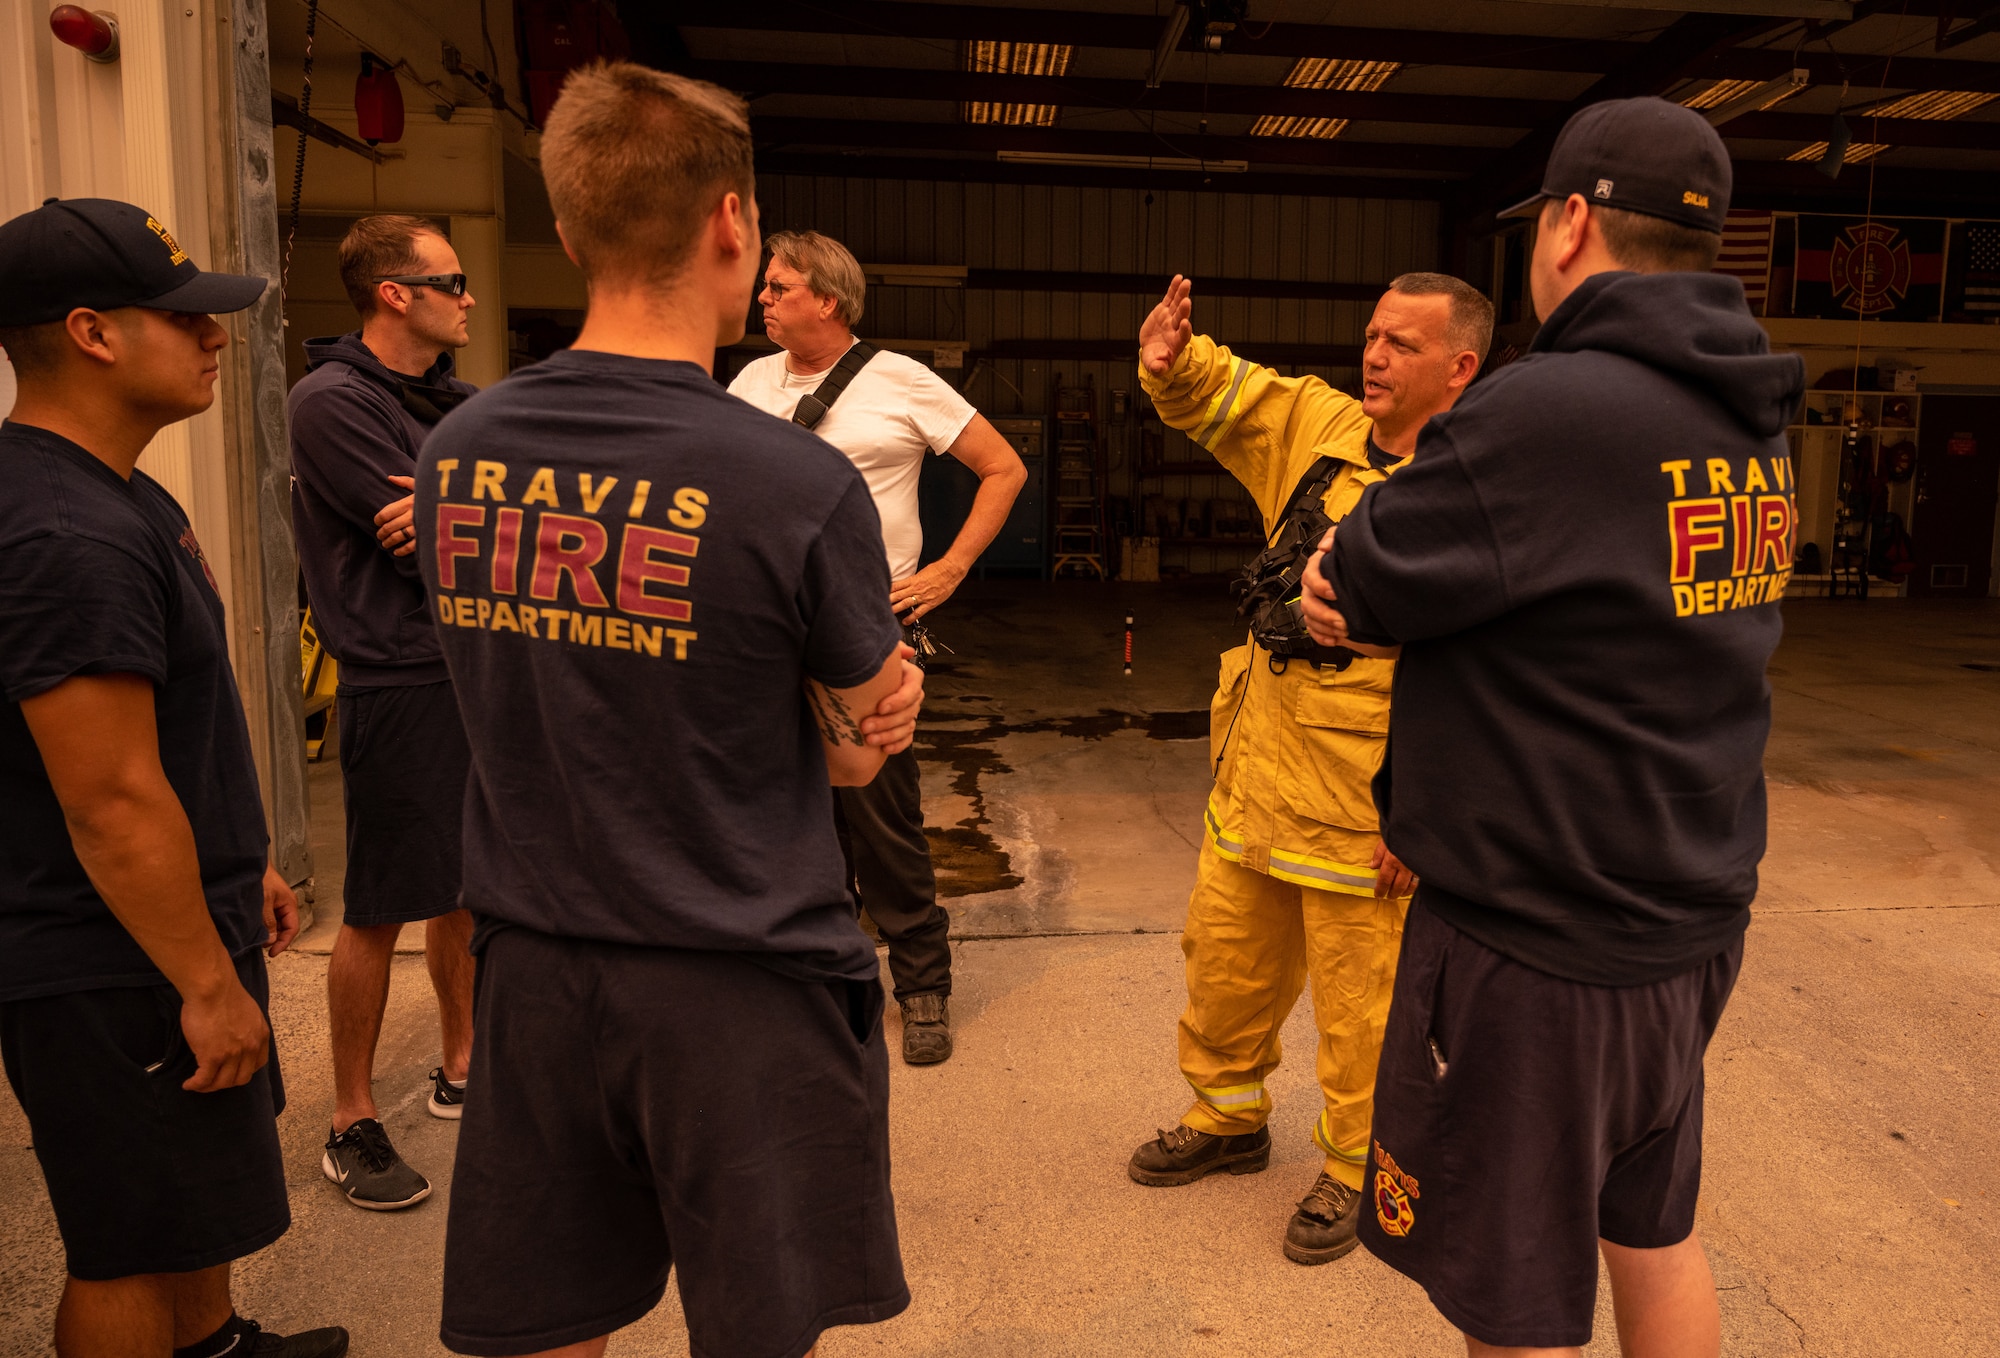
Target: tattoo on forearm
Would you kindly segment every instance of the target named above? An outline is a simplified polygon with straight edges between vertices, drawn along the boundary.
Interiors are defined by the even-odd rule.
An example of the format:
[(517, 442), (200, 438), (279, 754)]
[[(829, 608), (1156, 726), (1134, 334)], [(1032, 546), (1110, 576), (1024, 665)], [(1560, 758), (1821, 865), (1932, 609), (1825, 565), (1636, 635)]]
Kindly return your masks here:
[(823, 738), (831, 745), (849, 744), (864, 747), (866, 740), (858, 722), (838, 693), (810, 680), (807, 691)]

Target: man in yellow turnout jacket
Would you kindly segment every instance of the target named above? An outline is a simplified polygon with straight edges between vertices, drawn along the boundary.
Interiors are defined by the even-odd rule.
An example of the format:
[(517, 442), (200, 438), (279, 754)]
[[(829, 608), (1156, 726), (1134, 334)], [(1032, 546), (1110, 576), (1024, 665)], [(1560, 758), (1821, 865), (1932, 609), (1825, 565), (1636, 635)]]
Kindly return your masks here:
[[(1394, 652), (1275, 655), (1254, 640), (1223, 654), (1211, 718), (1212, 788), (1183, 944), (1189, 999), (1179, 1026), (1179, 1059), (1196, 1098), (1179, 1123), (1133, 1153), (1129, 1173), (1143, 1185), (1180, 1186), (1219, 1169), (1239, 1174), (1263, 1170), (1270, 1159), (1268, 1077), (1280, 1062), (1280, 1031), (1309, 977), (1319, 1034), (1317, 1073), (1325, 1101), (1313, 1134), (1325, 1168), (1287, 1227), (1284, 1252), (1298, 1263), (1327, 1263), (1354, 1248), (1375, 1074), (1412, 878), (1381, 842), (1369, 785), (1382, 760), (1388, 726)], [(1324, 515), (1335, 522), (1412, 455), (1422, 424), (1451, 405), (1476, 374), (1491, 335), (1492, 306), (1470, 286), (1441, 274), (1410, 274), (1397, 279), (1378, 304), (1366, 333), (1361, 401), (1314, 377), (1285, 378), (1191, 332), (1190, 284), (1177, 276), (1142, 328), (1140, 378), (1162, 419), (1208, 449), (1253, 494), (1271, 542), (1317, 485)]]

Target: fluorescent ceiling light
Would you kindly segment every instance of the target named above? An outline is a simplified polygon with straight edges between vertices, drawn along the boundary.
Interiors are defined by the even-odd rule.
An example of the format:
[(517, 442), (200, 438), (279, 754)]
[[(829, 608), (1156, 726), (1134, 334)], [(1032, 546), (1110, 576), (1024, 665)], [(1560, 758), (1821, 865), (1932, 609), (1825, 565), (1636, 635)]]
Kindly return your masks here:
[(967, 266), (959, 265), (863, 264), (862, 268), (865, 280), (871, 284), (887, 286), (963, 288), (967, 274)]
[[(1075, 51), (1072, 45), (978, 40), (964, 44), (965, 69), (971, 72), (1060, 77), (1066, 73)], [(1020, 104), (979, 101), (965, 103), (961, 110), (967, 123), (1049, 127), (1056, 123), (1060, 107), (1053, 104)]]
[[(1856, 142), (1848, 146), (1844, 159), (1844, 164), (1856, 164), (1872, 158), (1892, 148), (1890, 144), (1867, 143)], [(1813, 143), (1786, 157), (1788, 162), (1819, 162), (1829, 149), (1829, 142), (1822, 140)]]
[(1249, 162), (1240, 160), (1204, 160), (1196, 158), (1163, 156), (1159, 157), (1003, 150), (996, 153), (999, 160), (1006, 163), (1081, 166), (1109, 168), (1165, 169), (1233, 173), (1247, 172)]
[[(1401, 63), (1389, 61), (1340, 60), (1329, 58), (1306, 58), (1298, 61), (1282, 83), (1289, 88), (1366, 92), (1378, 89), (1399, 71)], [(1251, 128), (1251, 135), (1327, 139), (1337, 137), (1350, 121), (1345, 118), (1264, 115)]]
[(1719, 127), (1748, 113), (1770, 109), (1801, 92), (1810, 84), (1810, 71), (1803, 67), (1794, 69), (1785, 76), (1762, 82), (1740, 81), (1721, 81), (1683, 102), (1685, 106), (1699, 110), (1712, 126)]
[[(1926, 91), (1897, 96), (1855, 115), (1859, 120), (1883, 117), (1936, 121), (1951, 120), (1982, 107), (2000, 97), (2000, 93), (1968, 91)], [(1843, 163), (1852, 164), (1868, 160), (1891, 148), (1892, 144), (1856, 143), (1848, 147)], [(1814, 143), (1787, 157), (1788, 161), (1810, 161), (1819, 159), (1827, 149), (1829, 143), (1822, 141)]]
[(2000, 97), (2000, 93), (1965, 91), (1929, 91), (1904, 95), (1869, 108), (1861, 117), (1884, 117), (1926, 120), (1951, 120), (1975, 110)]

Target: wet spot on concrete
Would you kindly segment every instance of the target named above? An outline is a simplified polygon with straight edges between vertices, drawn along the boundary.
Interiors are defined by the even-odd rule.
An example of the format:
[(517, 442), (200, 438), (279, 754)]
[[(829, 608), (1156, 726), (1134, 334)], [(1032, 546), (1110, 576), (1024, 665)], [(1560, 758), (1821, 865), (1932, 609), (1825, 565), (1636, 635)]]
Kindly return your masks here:
[[(926, 826), (940, 897), (951, 898), (1011, 890), (1025, 883), (1012, 868), (1010, 856), (991, 835), (982, 781), (986, 774), (1013, 771), (998, 755), (995, 743), (1004, 736), (1048, 733), (1095, 742), (1121, 730), (1141, 730), (1150, 739), (1168, 741), (1207, 739), (1208, 709), (1139, 713), (1102, 709), (1096, 714), (1007, 723), (996, 717), (969, 713), (920, 723), (915, 749), (920, 761), (949, 767), (951, 792), (970, 803), (970, 813), (949, 827)], [(967, 695), (959, 701), (990, 701), (978, 695)]]

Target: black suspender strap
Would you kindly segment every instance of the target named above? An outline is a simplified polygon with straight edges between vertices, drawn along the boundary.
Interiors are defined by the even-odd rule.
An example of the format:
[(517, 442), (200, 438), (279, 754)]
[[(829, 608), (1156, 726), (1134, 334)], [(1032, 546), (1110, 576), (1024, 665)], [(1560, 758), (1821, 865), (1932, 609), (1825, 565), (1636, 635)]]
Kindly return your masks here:
[(857, 341), (846, 352), (815, 390), (801, 398), (792, 418), (794, 422), (810, 430), (816, 428), (842, 393), (866, 364), (874, 357), (878, 350), (866, 341)]

